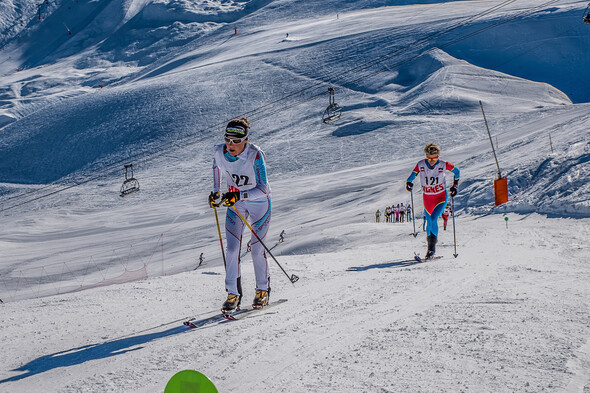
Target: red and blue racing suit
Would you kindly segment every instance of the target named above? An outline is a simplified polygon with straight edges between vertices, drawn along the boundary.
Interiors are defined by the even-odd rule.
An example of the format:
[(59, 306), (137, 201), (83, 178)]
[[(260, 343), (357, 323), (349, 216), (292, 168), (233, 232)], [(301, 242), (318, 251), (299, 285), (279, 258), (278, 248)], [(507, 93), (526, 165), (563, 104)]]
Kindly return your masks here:
[(460, 176), (460, 170), (455, 166), (449, 162), (438, 160), (432, 166), (426, 158), (418, 162), (410, 176), (408, 177), (407, 182), (412, 182), (420, 173), (421, 184), (423, 192), (423, 197), (424, 211), (426, 223), (426, 232), (427, 236), (431, 235), (438, 236), (438, 226), (437, 221), (448, 203), (448, 194), (446, 184), (446, 170), (453, 172), (455, 181), (458, 181)]

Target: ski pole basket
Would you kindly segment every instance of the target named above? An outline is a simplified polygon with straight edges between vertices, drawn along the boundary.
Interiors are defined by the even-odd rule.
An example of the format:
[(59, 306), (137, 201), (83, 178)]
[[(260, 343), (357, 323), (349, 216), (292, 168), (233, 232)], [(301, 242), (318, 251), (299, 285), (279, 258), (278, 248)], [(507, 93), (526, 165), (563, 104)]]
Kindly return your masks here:
[(339, 119), (341, 115), (342, 109), (339, 105), (335, 103), (335, 88), (328, 88), (329, 98), (329, 106), (325, 110), (323, 114), (322, 119), (323, 123), (329, 124), (331, 122)]
[(125, 179), (121, 187), (120, 196), (123, 197), (139, 190), (140, 186), (138, 180), (133, 177), (133, 164), (127, 164), (124, 166), (125, 170)]

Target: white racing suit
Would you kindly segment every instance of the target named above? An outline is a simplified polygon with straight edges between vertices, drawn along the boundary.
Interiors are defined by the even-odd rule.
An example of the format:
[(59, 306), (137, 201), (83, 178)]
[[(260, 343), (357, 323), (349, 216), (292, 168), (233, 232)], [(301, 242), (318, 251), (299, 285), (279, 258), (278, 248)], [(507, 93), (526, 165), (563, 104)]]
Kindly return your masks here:
[[(267, 181), (264, 153), (255, 145), (247, 143), (245, 150), (235, 158), (225, 151), (225, 144), (215, 146), (213, 167), (214, 181), (213, 192), (220, 192), (222, 176), (225, 180), (229, 191), (239, 191), (240, 197), (233, 207), (228, 208), (226, 216), (226, 241), (227, 245), (225, 286), (228, 293), (242, 295), (241, 284), (241, 268), (240, 253), (242, 238), (245, 227), (244, 223), (233, 209), (237, 209), (244, 218), (248, 220), (259, 238), (264, 242), (268, 231), (271, 215), (270, 187)], [(256, 289), (269, 290), (269, 266), (263, 246), (254, 235), (251, 235), (251, 252), (256, 280)]]

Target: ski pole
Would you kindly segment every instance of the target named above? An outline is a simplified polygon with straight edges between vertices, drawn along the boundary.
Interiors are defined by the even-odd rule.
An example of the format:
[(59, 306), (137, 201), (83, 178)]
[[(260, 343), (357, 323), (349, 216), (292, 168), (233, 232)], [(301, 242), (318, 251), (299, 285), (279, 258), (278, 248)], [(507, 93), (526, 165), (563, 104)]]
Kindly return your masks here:
[(221, 247), (222, 257), (223, 255), (224, 268), (226, 268), (226, 261), (222, 239), (222, 235), (221, 234), (219, 221), (217, 211), (215, 206), (213, 206), (213, 210), (214, 209), (217, 226), (218, 234)]
[(411, 192), (411, 203), (412, 213), (413, 231), (413, 236), (416, 237), (417, 235), (415, 226), (415, 222), (416, 218), (414, 212), (414, 208), (413, 193), (413, 189), (409, 192)]
[(454, 246), (454, 254), (453, 254), (455, 258), (458, 256), (456, 248), (456, 240), (455, 221), (455, 215), (454, 202), (454, 198), (455, 197), (451, 196), (451, 204), (453, 223), (453, 228)]
[(290, 277), (289, 275), (279, 263), (276, 259), (272, 254), (268, 248), (263, 242), (252, 227), (235, 207), (233, 207), (234, 210), (238, 215), (243, 222), (247, 225), (250, 230), (268, 253), (288, 278), (291, 282), (293, 284), (300, 279), (299, 278), (299, 277), (293, 274)]

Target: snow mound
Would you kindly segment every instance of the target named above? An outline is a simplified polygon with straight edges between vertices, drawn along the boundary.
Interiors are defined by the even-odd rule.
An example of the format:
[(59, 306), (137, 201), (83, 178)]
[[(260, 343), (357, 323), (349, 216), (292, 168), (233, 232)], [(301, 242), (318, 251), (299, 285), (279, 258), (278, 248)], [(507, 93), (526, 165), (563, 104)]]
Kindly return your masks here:
[[(582, 10), (578, 8), (569, 9), (573, 5), (559, 5), (561, 6), (542, 10), (524, 18), (519, 18), (488, 30), (470, 39), (465, 40), (449, 47), (448, 52), (452, 55), (468, 61), (473, 64), (530, 80), (548, 83), (564, 92), (575, 103), (590, 101), (590, 91), (587, 84), (582, 82), (587, 78), (587, 70), (590, 63), (590, 52), (586, 48), (590, 47), (590, 36), (587, 24), (581, 23)], [(484, 28), (489, 22), (474, 24), (474, 28)]]
[[(439, 49), (434, 49), (412, 62), (401, 67), (397, 77), (393, 82), (405, 87), (408, 91), (399, 99), (404, 106), (402, 110), (403, 114), (417, 115), (424, 114), (445, 114), (462, 113), (479, 108), (479, 100), (487, 100), (506, 104), (504, 110), (518, 112), (530, 110), (537, 108), (541, 105), (561, 105), (571, 103), (567, 96), (552, 86), (538, 83), (474, 66), (463, 60), (456, 59)], [(510, 100), (497, 100), (501, 97), (510, 97)]]
[[(511, 202), (510, 210), (521, 213), (542, 212), (556, 216), (577, 217), (590, 217), (590, 177), (587, 172), (590, 167), (590, 141), (572, 146), (572, 152), (564, 156), (554, 155), (543, 160), (536, 166), (527, 168), (518, 168), (511, 171), (506, 175), (510, 178), (509, 190), (515, 197)], [(583, 145), (583, 155), (574, 151)]]

